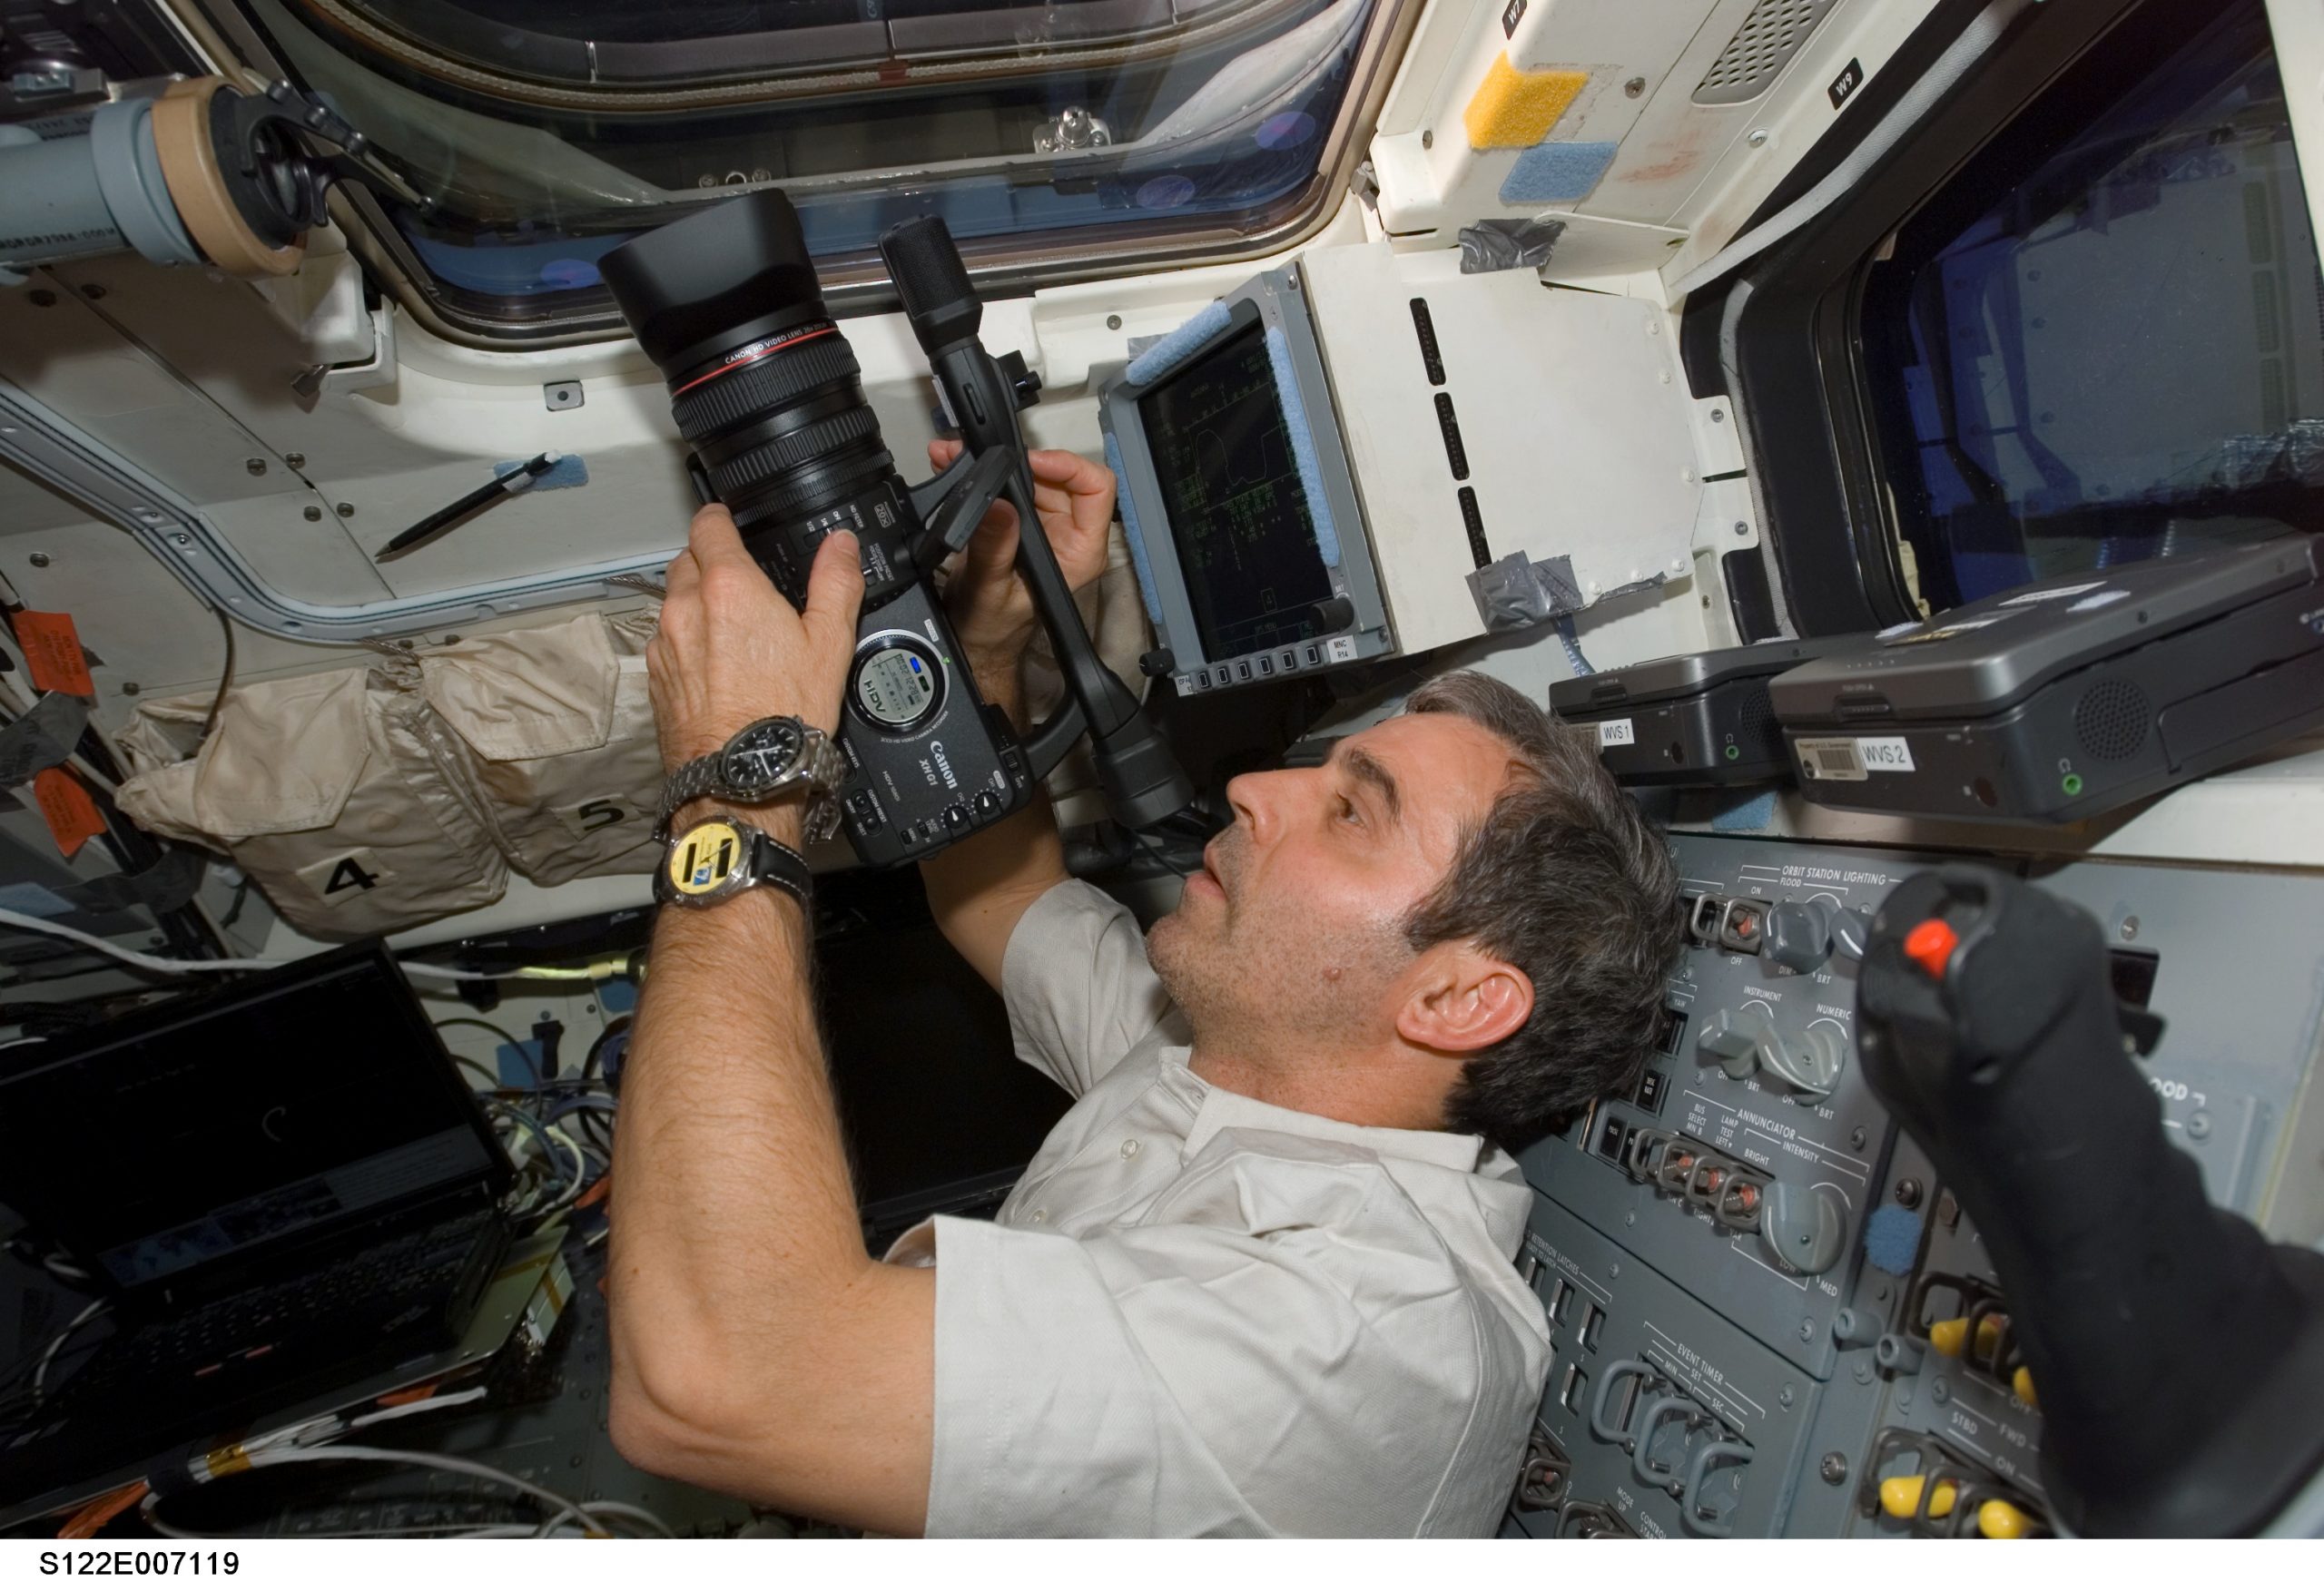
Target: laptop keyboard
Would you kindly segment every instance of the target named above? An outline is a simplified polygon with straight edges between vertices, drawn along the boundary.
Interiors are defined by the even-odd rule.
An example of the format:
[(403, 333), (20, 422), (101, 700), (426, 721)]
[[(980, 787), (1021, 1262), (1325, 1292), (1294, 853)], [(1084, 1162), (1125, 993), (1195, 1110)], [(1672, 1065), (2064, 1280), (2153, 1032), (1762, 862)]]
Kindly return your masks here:
[(99, 1352), (70, 1383), (70, 1394), (81, 1398), (143, 1385), (219, 1380), (242, 1363), (259, 1363), (284, 1347), (320, 1341), (342, 1348), (354, 1340), (348, 1326), (359, 1323), (363, 1339), (384, 1340), (414, 1321), (441, 1317), (458, 1276), (490, 1215), (480, 1212), (406, 1233), (297, 1276), (280, 1279), (241, 1294), (203, 1305), (182, 1317), (145, 1324)]

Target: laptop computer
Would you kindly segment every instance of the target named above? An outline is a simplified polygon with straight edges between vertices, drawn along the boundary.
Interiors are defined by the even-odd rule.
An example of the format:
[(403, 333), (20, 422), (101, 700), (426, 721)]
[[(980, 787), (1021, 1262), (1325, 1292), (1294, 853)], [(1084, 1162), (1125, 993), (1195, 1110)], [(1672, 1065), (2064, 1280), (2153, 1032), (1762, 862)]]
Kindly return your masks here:
[(77, 1369), (58, 1368), (35, 1416), (0, 1427), (0, 1503), (231, 1428), (325, 1390), (434, 1355), (458, 1341), (508, 1243), (512, 1231), (498, 1205), (511, 1177), (507, 1156), (393, 958), (377, 943), (354, 946), (119, 1019), (75, 1038), (19, 1047), (0, 1062), (0, 1199), (55, 1240), (106, 1287), (114, 1331)]

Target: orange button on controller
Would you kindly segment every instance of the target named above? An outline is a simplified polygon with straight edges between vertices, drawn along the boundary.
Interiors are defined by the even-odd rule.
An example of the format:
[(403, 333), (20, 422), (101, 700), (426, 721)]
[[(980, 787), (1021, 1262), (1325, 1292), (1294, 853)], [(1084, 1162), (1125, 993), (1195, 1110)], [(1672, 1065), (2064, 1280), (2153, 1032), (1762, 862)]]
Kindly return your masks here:
[(1907, 934), (1903, 946), (1904, 953), (1932, 978), (1941, 978), (1950, 957), (1959, 942), (1955, 929), (1942, 919), (1930, 918), (1918, 924)]

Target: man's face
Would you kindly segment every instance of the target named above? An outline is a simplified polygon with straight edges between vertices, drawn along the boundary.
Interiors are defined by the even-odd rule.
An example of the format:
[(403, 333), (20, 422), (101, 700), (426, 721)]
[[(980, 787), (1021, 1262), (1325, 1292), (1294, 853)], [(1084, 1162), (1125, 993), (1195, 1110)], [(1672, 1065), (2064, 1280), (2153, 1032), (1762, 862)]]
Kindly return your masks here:
[(1449, 871), (1465, 830), (1481, 821), (1509, 780), (1512, 754), (1485, 728), (1453, 714), (1399, 716), (1340, 742), (1324, 767), (1240, 776), (1226, 788), (1236, 820), (1206, 847), (1203, 870), (1187, 882), (1178, 909), (1149, 931), (1148, 957), (1200, 1037), (1273, 1038), (1284, 1047), (1310, 1046), (1316, 1038), (1377, 1036), (1395, 1010), (1391, 992), (1413, 958), (1402, 933), (1405, 917)]

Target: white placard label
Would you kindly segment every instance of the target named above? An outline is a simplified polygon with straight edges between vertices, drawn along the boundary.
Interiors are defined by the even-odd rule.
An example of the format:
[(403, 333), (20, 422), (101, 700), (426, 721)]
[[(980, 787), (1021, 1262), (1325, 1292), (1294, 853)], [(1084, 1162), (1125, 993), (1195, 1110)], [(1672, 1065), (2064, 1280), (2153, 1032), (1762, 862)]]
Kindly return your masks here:
[(2105, 585), (2102, 581), (2035, 590), (2018, 594), (2003, 601), (2004, 606), (2023, 605), (2057, 599), (2068, 598), (2090, 593)]
[(1913, 772), (1915, 769), (1906, 741), (1901, 738), (1804, 738), (1795, 743), (1804, 777), (1830, 781), (1864, 781), (1872, 772)]
[(1859, 757), (1867, 771), (1912, 772), (1915, 768), (1906, 741), (1902, 738), (1857, 738), (1855, 744)]
[(1632, 719), (1625, 718), (1620, 720), (1602, 721), (1598, 725), (1599, 744), (1601, 750), (1610, 745), (1631, 745), (1636, 742)]
[(1343, 635), (1330, 638), (1326, 649), (1328, 662), (1334, 663), (1351, 662), (1356, 658), (1356, 642), (1353, 635)]

